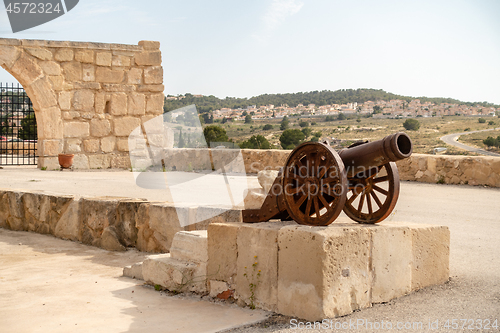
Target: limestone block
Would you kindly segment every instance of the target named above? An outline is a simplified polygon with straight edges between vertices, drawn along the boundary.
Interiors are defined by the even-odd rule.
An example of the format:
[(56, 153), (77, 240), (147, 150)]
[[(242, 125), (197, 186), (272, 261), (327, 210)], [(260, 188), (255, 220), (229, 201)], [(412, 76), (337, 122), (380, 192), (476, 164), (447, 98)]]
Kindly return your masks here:
[(83, 81), (87, 82), (91, 82), (95, 81), (95, 66), (90, 64), (84, 64), (82, 67)]
[(114, 134), (117, 136), (129, 136), (132, 131), (136, 128), (141, 125), (140, 123), (140, 119), (138, 119), (134, 117), (130, 117), (126, 116), (128, 117), (118, 118), (114, 119)]
[(94, 51), (92, 50), (80, 50), (75, 52), (75, 60), (82, 63), (93, 63), (94, 61)]
[(128, 140), (129, 139), (120, 139), (116, 141), (116, 146), (118, 151), (124, 152), (128, 152), (129, 151)]
[(51, 60), (53, 55), (51, 54), (53, 53), (48, 50), (43, 48), (31, 48), (27, 47), (26, 49), (25, 47), (25, 51), (31, 55), (41, 60)]
[(63, 144), (62, 140), (43, 140), (42, 142), (41, 149), (40, 151), (42, 155), (47, 156), (56, 156), (63, 151)]
[(105, 119), (92, 119), (90, 123), (90, 135), (96, 137), (103, 137), (109, 135), (111, 131), (111, 125), (109, 121)]
[(294, 316), (312, 321), (346, 315), (357, 309), (365, 308), (370, 306), (371, 277), (370, 270), (370, 229), (337, 224), (326, 227), (296, 226), (288, 226), (281, 229), (279, 236), (279, 243), (278, 302), (278, 312), (285, 315)]
[(229, 284), (227, 282), (214, 280), (210, 280), (209, 283), (209, 295), (214, 298), (221, 294), (222, 293), (226, 292), (231, 289), (230, 288)]
[(82, 81), (82, 64), (78, 62), (70, 62), (62, 64), (63, 73), (65, 80), (69, 82), (80, 81)]
[(127, 113), (127, 94), (125, 93), (114, 93), (111, 95), (110, 108), (110, 114), (115, 115), (126, 115)]
[(89, 169), (89, 164), (88, 157), (84, 154), (75, 154), (73, 162), (73, 169)]
[(93, 111), (94, 105), (94, 92), (90, 90), (76, 90), (74, 93), (73, 102), (73, 106), (75, 110), (80, 111)]
[(124, 71), (122, 70), (114, 70), (104, 67), (97, 67), (95, 77), (96, 75), (96, 80), (97, 82), (108, 83), (120, 83), (123, 81), (124, 77)]
[(73, 50), (64, 48), (61, 48), (56, 52), (54, 57), (56, 61), (65, 62), (72, 61), (73, 59), (74, 54)]
[(411, 225), (412, 239), (412, 251), (413, 261), (411, 286), (412, 290), (417, 290), (428, 286), (445, 283), (449, 280), (449, 271), (450, 233), (448, 227), (418, 224)]
[(60, 168), (59, 162), (58, 161), (58, 157), (53, 157), (39, 156), (38, 159), (37, 167), (40, 168), (45, 168), (49, 170), (55, 170)]
[(100, 143), (98, 139), (88, 139), (83, 141), (84, 151), (89, 153), (93, 153), (98, 152), (100, 147)]
[(158, 50), (160, 47), (160, 42), (156, 41), (144, 41), (146, 40), (138, 42), (138, 45), (143, 47), (144, 50)]
[(112, 56), (111, 52), (97, 52), (96, 55), (96, 64), (100, 66), (111, 66), (112, 62)]
[(143, 72), (142, 69), (138, 68), (131, 68), (127, 73), (127, 83), (130, 84), (141, 84), (142, 82), (142, 76)]
[(411, 292), (412, 243), (412, 238), (410, 228), (401, 226), (395, 224), (384, 223), (384, 224), (372, 226), (370, 228), (372, 235), (372, 248), (371, 252), (372, 262), (372, 271), (373, 277), (371, 303), (377, 303), (387, 302), (394, 298), (402, 296)]
[(76, 153), (80, 153), (82, 150), (81, 146), (82, 142), (80, 139), (66, 139), (66, 147), (65, 152), (67, 153), (71, 153), (75, 154)]
[(9, 210), (9, 215), (7, 218), (6, 224), (8, 225), (11, 230), (20, 231), (27, 230), (26, 222), (25, 218), (25, 212), (23, 208), (22, 199), (24, 192), (16, 191), (8, 191), (6, 197), (7, 195), (7, 199)]
[(71, 109), (72, 99), (72, 92), (68, 91), (63, 91), (59, 93), (59, 105), (61, 110), (69, 110)]
[(130, 57), (119, 55), (113, 55), (112, 58), (112, 66), (124, 67), (128, 67), (131, 65), (131, 61)]
[(28, 85), (43, 75), (42, 69), (36, 64), (34, 59), (23, 52), (11, 68), (11, 71), (16, 77), (20, 82), (20, 83), (24, 85), (28, 84)]
[(88, 137), (90, 134), (90, 130), (89, 123), (83, 122), (68, 122), (64, 123), (64, 137), (67, 138), (81, 138)]
[(57, 63), (53, 61), (40, 61), (38, 63), (41, 68), (46, 75), (60, 75), (61, 73), (61, 68), (58, 63)]
[(278, 302), (278, 237), (280, 229), (293, 222), (280, 222), (272, 223), (264, 222), (266, 223), (242, 224), (238, 231), (237, 240), (238, 255), (237, 260), (236, 295), (240, 299), (251, 305), (267, 310), (276, 311)]
[(119, 202), (117, 209), (117, 217), (115, 227), (118, 238), (123, 245), (127, 247), (135, 247), (137, 243), (138, 235), (138, 228), (135, 226), (139, 218), (139, 213), (141, 205), (145, 202), (141, 200), (123, 200)]
[(113, 156), (111, 160), (111, 168), (125, 169), (129, 169), (131, 166), (131, 164), (130, 159), (128, 155), (124, 155), (120, 156)]
[(162, 66), (152, 66), (154, 67), (149, 67), (144, 70), (144, 83), (147, 84), (162, 84), (163, 82), (163, 70)]
[(144, 280), (142, 272), (142, 263), (144, 262), (140, 262), (129, 266), (125, 266), (123, 271), (123, 275), (124, 277), (128, 277), (140, 280)]
[(161, 52), (159, 51), (147, 51), (145, 52), (139, 53), (135, 55), (135, 63), (140, 66), (160, 66), (161, 64)]
[(0, 227), (3, 228), (9, 229), (9, 226), (7, 222), (10, 212), (9, 205), (8, 192), (3, 190), (0, 190)]
[(105, 228), (102, 234), (100, 244), (101, 247), (109, 251), (125, 251), (126, 249), (119, 241), (114, 227), (110, 225), (110, 227)]
[(54, 236), (59, 238), (66, 239), (74, 241), (79, 241), (80, 219), (79, 221), (80, 205), (80, 200), (72, 200), (67, 207), (62, 213), (61, 217), (60, 217), (54, 230)]
[(162, 84), (158, 85), (138, 85), (137, 87), (137, 91), (142, 92), (163, 92), (164, 90), (164, 85)]
[(276, 178), (278, 175), (278, 171), (274, 170), (263, 170), (258, 172), (258, 181), (264, 190), (265, 195), (266, 194), (270, 192), (269, 191)]
[(188, 230), (207, 230), (209, 224), (213, 223), (234, 222), (242, 222), (242, 215), (241, 210), (237, 209), (232, 209), (217, 207), (199, 206), (196, 211), (196, 223), (188, 226)]
[(236, 263), (238, 256), (238, 248), (237, 241), (238, 231), (242, 224), (240, 223), (213, 223), (208, 226), (207, 234), (208, 234), (208, 269), (207, 273), (210, 279), (234, 283), (236, 279)]
[(13, 64), (14, 64), (21, 54), (21, 51), (17, 48), (13, 46), (2, 46), (0, 49), (0, 64), (1, 66), (5, 66), (7, 68), (11, 68)]
[(162, 92), (161, 94), (152, 94), (147, 97), (146, 109), (146, 113), (156, 114), (160, 114), (163, 113), (164, 100), (164, 96)]
[(145, 96), (144, 94), (134, 93), (130, 93), (128, 96), (128, 114), (131, 115), (144, 115), (145, 113)]
[(88, 156), (89, 166), (90, 169), (106, 169), (110, 168), (110, 164), (111, 156), (103, 154), (99, 154), (95, 155), (90, 155)]
[(248, 189), (245, 195), (244, 203), (245, 209), (260, 209), (267, 195), (265, 193), (263, 188), (251, 188), (249, 189)]
[(64, 81), (63, 77), (58, 75), (58, 76), (48, 75), (49, 81), (52, 86), (53, 90), (58, 91), (63, 90), (64, 88)]
[(39, 114), (37, 118), (38, 138), (41, 139), (63, 139), (63, 125), (61, 117), (61, 110), (57, 107), (50, 107), (48, 108), (43, 108)]
[(208, 259), (207, 230), (200, 230), (198, 231), (180, 231), (176, 233), (173, 239), (172, 244), (170, 251), (171, 257), (175, 259), (190, 261), (207, 263)]
[(187, 220), (193, 219), (195, 212), (195, 208), (177, 205), (177, 207), (172, 204), (155, 204), (150, 204), (149, 211), (149, 228), (153, 231), (158, 233), (164, 238), (165, 242), (163, 245), (166, 251), (170, 250), (174, 236), (178, 232), (184, 230), (183, 223)]
[(135, 85), (127, 84), (117, 84), (103, 83), (102, 86), (105, 91), (110, 92), (131, 92), (136, 91), (136, 87)]
[(179, 292), (183, 291), (206, 292), (207, 288), (206, 273), (203, 272), (204, 264), (197, 264), (185, 261), (177, 260), (172, 258), (167, 254), (144, 260), (142, 267), (143, 277), (145, 281), (155, 285), (161, 285), (169, 290)]
[(115, 225), (116, 215), (116, 211), (119, 200), (117, 199), (101, 198), (82, 198), (80, 206), (80, 217), (81, 231), (80, 229), (81, 240), (84, 244), (91, 245), (95, 245), (96, 241), (100, 239), (105, 228)]
[(109, 153), (115, 150), (116, 142), (116, 138), (111, 136), (112, 137), (105, 137), (101, 139), (101, 148), (102, 152), (107, 153)]

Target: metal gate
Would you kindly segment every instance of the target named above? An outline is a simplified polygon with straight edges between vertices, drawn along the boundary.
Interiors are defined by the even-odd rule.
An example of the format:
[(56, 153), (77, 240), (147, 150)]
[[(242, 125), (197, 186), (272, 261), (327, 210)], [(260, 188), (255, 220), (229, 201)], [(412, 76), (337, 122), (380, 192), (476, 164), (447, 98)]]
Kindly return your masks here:
[(0, 165), (37, 165), (37, 129), (35, 115), (31, 102), (23, 88), (19, 83), (15, 84), (6, 84), (0, 83)]

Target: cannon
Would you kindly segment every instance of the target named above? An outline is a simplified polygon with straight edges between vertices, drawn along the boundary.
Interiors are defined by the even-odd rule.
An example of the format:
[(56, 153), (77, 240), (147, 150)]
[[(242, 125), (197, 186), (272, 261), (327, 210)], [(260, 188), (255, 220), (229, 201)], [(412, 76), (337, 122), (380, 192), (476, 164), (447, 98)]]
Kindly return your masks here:
[(271, 187), (260, 209), (247, 209), (242, 212), (243, 222), (249, 223), (264, 222), (272, 219), (293, 220), (300, 224), (319, 226), (324, 226), (333, 222), (343, 210), (348, 217), (357, 222), (371, 224), (381, 222), (390, 215), (396, 204), (399, 194), (400, 182), (397, 167), (395, 162), (409, 157), (412, 152), (412, 142), (408, 135), (401, 131), (377, 141), (369, 142), (358, 142), (338, 152), (325, 143), (306, 142), (296, 147), (290, 154)]

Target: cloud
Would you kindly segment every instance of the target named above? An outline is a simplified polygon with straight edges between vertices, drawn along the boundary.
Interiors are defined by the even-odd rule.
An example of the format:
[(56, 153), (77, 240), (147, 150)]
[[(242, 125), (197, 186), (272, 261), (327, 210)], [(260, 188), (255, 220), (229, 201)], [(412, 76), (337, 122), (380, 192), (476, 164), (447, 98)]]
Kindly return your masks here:
[(270, 37), (273, 31), (283, 24), (287, 18), (299, 12), (304, 4), (295, 0), (272, 0), (272, 3), (262, 17), (262, 20), (264, 24), (263, 28), (260, 34), (255, 34), (252, 36), (258, 40), (263, 41)]

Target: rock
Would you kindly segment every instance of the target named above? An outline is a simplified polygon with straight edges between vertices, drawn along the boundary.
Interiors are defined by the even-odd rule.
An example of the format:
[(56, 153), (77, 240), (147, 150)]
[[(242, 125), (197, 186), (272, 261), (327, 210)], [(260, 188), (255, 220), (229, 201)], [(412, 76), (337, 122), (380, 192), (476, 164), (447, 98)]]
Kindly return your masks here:
[(112, 251), (125, 251), (126, 249), (119, 241), (116, 233), (116, 229), (112, 226), (104, 229), (104, 230), (101, 237), (101, 247), (104, 249)]
[(258, 172), (258, 179), (259, 183), (262, 187), (264, 189), (264, 193), (267, 194), (271, 188), (279, 172), (275, 170), (263, 170)]

